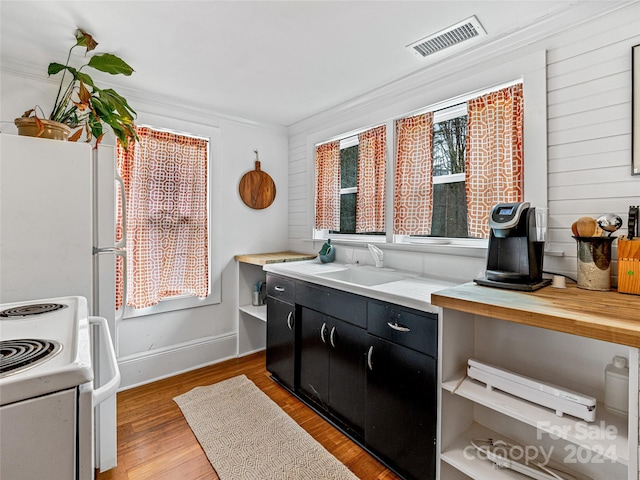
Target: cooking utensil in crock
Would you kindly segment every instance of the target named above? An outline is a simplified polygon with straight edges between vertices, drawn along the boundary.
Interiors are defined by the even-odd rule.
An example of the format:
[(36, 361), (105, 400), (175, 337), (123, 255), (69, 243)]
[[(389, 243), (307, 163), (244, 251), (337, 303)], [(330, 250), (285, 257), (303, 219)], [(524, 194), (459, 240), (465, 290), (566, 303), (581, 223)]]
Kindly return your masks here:
[(605, 236), (605, 231), (610, 237), (613, 232), (618, 230), (622, 225), (622, 221), (621, 217), (615, 214), (610, 213), (600, 216), (597, 220), (597, 224), (602, 230), (602, 236)]
[(580, 217), (576, 223), (576, 227), (578, 235), (576, 236), (584, 237), (588, 237), (593, 236), (596, 230), (597, 224), (593, 218), (589, 217)]

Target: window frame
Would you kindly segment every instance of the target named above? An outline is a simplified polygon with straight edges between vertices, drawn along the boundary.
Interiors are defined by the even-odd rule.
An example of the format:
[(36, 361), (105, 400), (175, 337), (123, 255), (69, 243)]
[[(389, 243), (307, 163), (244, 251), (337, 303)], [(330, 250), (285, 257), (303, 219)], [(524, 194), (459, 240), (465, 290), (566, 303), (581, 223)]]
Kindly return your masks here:
[(208, 139), (208, 190), (207, 195), (208, 199), (209, 295), (204, 298), (181, 296), (164, 299), (157, 304), (149, 307), (138, 309), (129, 306), (125, 307), (124, 319), (133, 318), (221, 303), (222, 264), (219, 257), (219, 246), (220, 240), (213, 234), (215, 226), (220, 224), (221, 186), (221, 167), (218, 161), (221, 157), (221, 133), (218, 127), (205, 125), (142, 112), (138, 112), (136, 125), (151, 127), (156, 130), (163, 130), (188, 136), (202, 137)]
[[(341, 152), (345, 149), (360, 145), (358, 135), (354, 135), (340, 140), (340, 146), (339, 148)], [(352, 187), (340, 188), (340, 196), (348, 194), (358, 193), (357, 180), (356, 178), (356, 186)], [(331, 235), (349, 235), (338, 232)]]
[[(312, 228), (312, 238), (315, 240), (327, 240), (327, 239), (350, 242), (379, 243), (386, 243), (388, 232), (383, 235), (357, 234), (349, 233), (334, 233), (327, 229), (316, 229), (314, 224)], [(321, 142), (313, 144), (314, 153), (312, 157), (315, 163), (315, 151), (318, 146), (325, 143), (340, 140), (340, 150), (354, 146), (359, 144), (358, 134), (383, 125), (386, 127), (387, 139), (389, 138), (389, 125), (387, 121), (383, 123), (378, 123), (342, 134)], [(340, 195), (348, 193), (357, 193), (357, 184), (356, 187), (340, 189)], [(387, 140), (387, 148), (386, 157), (389, 158), (389, 143)], [(388, 184), (389, 163), (387, 160), (387, 186)], [(314, 175), (313, 180), (313, 187), (315, 192), (316, 179)], [(385, 192), (385, 202), (389, 195), (387, 187), (387, 192)], [(314, 219), (315, 217), (315, 202), (313, 205)], [(385, 225), (388, 225), (388, 218), (385, 218)], [(313, 195), (314, 200), (316, 195)]]
[[(523, 92), (524, 90), (524, 78), (520, 77), (513, 80), (463, 94), (453, 98), (445, 100), (433, 106), (424, 108), (414, 112), (394, 118), (394, 125), (397, 120), (429, 112), (433, 112), (433, 124), (459, 117), (467, 114), (467, 101), (480, 97), (486, 94), (500, 90), (519, 83), (523, 83)], [(407, 235), (401, 234), (397, 235), (393, 234), (392, 244), (435, 244), (468, 245), (487, 248), (489, 239), (444, 237), (435, 237)], [(433, 185), (459, 181), (465, 181), (465, 173), (440, 176), (432, 176)], [(395, 154), (395, 145), (396, 141), (394, 132), (394, 156)]]
[[(433, 117), (433, 122), (434, 126), (438, 123), (467, 115), (467, 107), (466, 103), (462, 103), (450, 106), (434, 112)], [(461, 176), (463, 182), (465, 177), (464, 172), (459, 174), (439, 175), (432, 175), (433, 184), (440, 184), (457, 182), (461, 181), (460, 178)]]
[[(436, 124), (443, 122), (466, 116), (468, 112), (467, 103), (465, 102), (436, 111), (433, 115), (434, 132)], [(443, 175), (432, 175), (432, 184), (434, 191), (433, 196), (434, 204), (436, 199), (436, 185), (465, 182), (466, 180), (466, 172)], [(418, 239), (445, 239), (450, 241), (455, 238), (453, 237), (408, 235), (408, 239), (413, 242)], [(455, 237), (457, 239), (462, 238), (469, 239), (468, 237)], [(434, 220), (432, 214), (432, 230)], [(435, 167), (435, 157), (434, 159), (434, 169)]]

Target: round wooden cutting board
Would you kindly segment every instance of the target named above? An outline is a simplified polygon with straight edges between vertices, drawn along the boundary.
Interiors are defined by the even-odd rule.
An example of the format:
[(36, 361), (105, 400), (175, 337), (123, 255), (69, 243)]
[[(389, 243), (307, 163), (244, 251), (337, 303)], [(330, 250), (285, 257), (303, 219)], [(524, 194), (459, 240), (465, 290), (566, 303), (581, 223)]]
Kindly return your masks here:
[(251, 208), (256, 209), (263, 209), (269, 207), (274, 201), (276, 194), (276, 186), (270, 175), (260, 169), (260, 163), (256, 150), (255, 170), (245, 173), (241, 179), (239, 185), (239, 194), (245, 204)]

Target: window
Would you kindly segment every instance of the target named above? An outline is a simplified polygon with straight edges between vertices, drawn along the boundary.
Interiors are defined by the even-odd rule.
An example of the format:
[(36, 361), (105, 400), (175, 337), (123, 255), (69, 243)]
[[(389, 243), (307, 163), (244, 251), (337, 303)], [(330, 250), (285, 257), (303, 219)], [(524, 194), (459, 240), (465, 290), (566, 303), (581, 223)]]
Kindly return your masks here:
[(404, 241), (402, 236), (419, 237), (473, 238), (486, 239), (489, 235), (488, 220), (491, 208), (497, 203), (521, 201), (523, 197), (523, 106), (522, 83), (519, 82), (470, 99), (466, 102), (436, 111), (399, 119), (396, 123), (397, 136), (394, 211), (394, 233), (399, 241)]
[[(400, 243), (402, 250), (435, 251), (476, 256), (479, 248), (486, 247), (488, 235), (488, 212), (499, 201), (527, 201), (535, 206), (546, 207), (548, 202), (546, 52), (541, 50), (524, 55), (496, 58), (474, 69), (465, 69), (461, 75), (436, 74), (434, 79), (425, 74), (423, 85), (413, 82), (398, 82), (397, 99), (383, 94), (378, 112), (391, 112), (384, 118), (391, 157), (386, 179), (390, 184), (385, 202), (387, 226), (385, 236), (367, 237), (344, 234), (331, 236), (328, 229), (339, 230), (340, 226), (319, 228), (310, 218), (313, 239), (325, 239), (329, 236), (339, 241)], [(477, 113), (491, 113), (489, 109), (477, 108), (487, 104), (486, 95), (517, 86), (519, 98), (508, 113), (505, 108), (495, 117), (502, 120), (493, 124), (494, 134), (477, 136), (478, 127), (489, 123), (477, 117)], [(346, 129), (340, 131), (337, 125), (327, 122), (324, 128), (308, 132), (306, 150), (311, 159), (326, 139), (337, 140), (336, 163), (340, 160), (339, 140), (354, 136), (359, 131)], [(414, 122), (412, 129), (425, 131), (412, 138), (422, 138), (422, 143), (411, 152), (416, 160), (428, 151), (431, 160), (398, 165), (400, 124)], [(460, 120), (459, 128), (466, 126), (466, 132), (459, 129), (450, 140), (455, 146), (455, 150), (441, 150), (447, 129), (457, 128), (449, 120), (467, 115), (467, 121)], [(498, 162), (496, 170), (490, 162), (478, 161), (491, 158), (487, 151), (510, 151), (511, 161)], [(308, 195), (312, 205), (304, 205), (312, 212), (324, 207), (318, 201), (316, 183), (310, 182)], [(358, 118), (370, 123), (374, 110), (344, 118), (356, 129)], [(411, 191), (415, 196), (403, 206), (398, 203), (397, 196)], [(464, 156), (466, 162), (447, 165), (447, 155)], [(336, 196), (335, 211), (339, 212), (340, 188), (339, 177), (335, 178)], [(368, 99), (373, 109), (378, 103), (378, 92)], [(406, 231), (398, 232), (398, 222), (408, 227)], [(512, 133), (505, 133), (508, 122)], [(475, 102), (469, 114), (469, 106), (475, 98)], [(503, 195), (498, 201), (496, 192)], [(439, 246), (449, 244), (454, 248)]]
[(342, 235), (350, 234), (359, 235), (385, 235), (385, 225), (386, 145), (386, 126), (382, 125), (362, 132), (316, 146), (316, 230), (324, 230), (328, 233)]
[[(393, 241), (397, 243), (419, 243), (430, 237), (486, 240), (489, 236), (488, 219), (491, 209), (496, 203), (522, 201), (524, 194), (523, 122), (524, 118), (523, 84), (520, 80), (437, 104), (438, 108), (395, 120), (395, 156), (393, 180)], [(362, 152), (368, 151), (362, 141), (367, 131), (358, 135), (346, 135), (339, 139), (316, 146), (316, 238), (322, 237), (319, 230), (335, 234), (385, 234), (384, 228), (376, 229), (370, 225), (384, 225), (384, 198), (365, 193), (362, 182), (374, 177), (371, 163), (367, 168)], [(377, 213), (383, 218), (379, 224), (365, 224)], [(377, 201), (362, 208), (363, 199), (376, 197)], [(368, 158), (380, 158), (385, 156), (379, 153)], [(384, 189), (377, 189), (377, 195), (384, 195)]]
[(129, 291), (125, 300), (121, 291), (118, 287), (118, 302), (137, 309), (150, 307), (166, 299), (190, 297), (206, 298), (210, 293), (209, 278), (208, 188), (209, 162), (209, 140), (202, 138), (144, 127), (135, 127), (140, 140), (126, 151), (118, 147), (118, 169), (124, 181), (124, 192), (127, 202), (127, 261)]

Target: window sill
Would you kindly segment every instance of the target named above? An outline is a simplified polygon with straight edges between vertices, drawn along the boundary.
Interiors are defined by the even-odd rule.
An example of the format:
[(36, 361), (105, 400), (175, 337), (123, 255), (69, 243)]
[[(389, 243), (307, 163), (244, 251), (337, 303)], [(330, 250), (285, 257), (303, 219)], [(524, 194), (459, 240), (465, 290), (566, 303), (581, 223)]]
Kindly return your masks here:
[(140, 317), (194, 308), (210, 305), (218, 304), (221, 301), (215, 296), (211, 294), (207, 298), (188, 297), (172, 298), (163, 300), (157, 304), (146, 308), (137, 309), (127, 306), (125, 312), (124, 319)]
[[(346, 245), (352, 247), (357, 247), (366, 248), (368, 243), (372, 243), (384, 250), (390, 250), (420, 253), (432, 253), (477, 258), (486, 258), (488, 245), (488, 241), (484, 242), (480, 241), (473, 242), (460, 242), (445, 240), (446, 244), (437, 240), (430, 241), (417, 241), (414, 243), (389, 243), (382, 241), (364, 241), (356, 239), (341, 239), (331, 238), (332, 245)], [(565, 255), (563, 251), (548, 250), (549, 246), (545, 250), (545, 256), (556, 257), (561, 257)], [(302, 239), (302, 241), (316, 243), (320, 245), (326, 241), (326, 239)]]
[[(366, 248), (368, 243), (374, 243), (383, 250), (391, 250), (421, 253), (433, 253), (480, 258), (486, 258), (487, 245), (484, 241), (472, 245), (468, 243), (464, 244), (431, 242), (433, 243), (389, 243), (378, 241), (365, 241), (353, 239), (341, 239), (331, 238), (332, 245), (347, 245), (353, 247), (359, 247)], [(303, 239), (303, 241), (321, 244), (327, 240), (321, 239)]]

